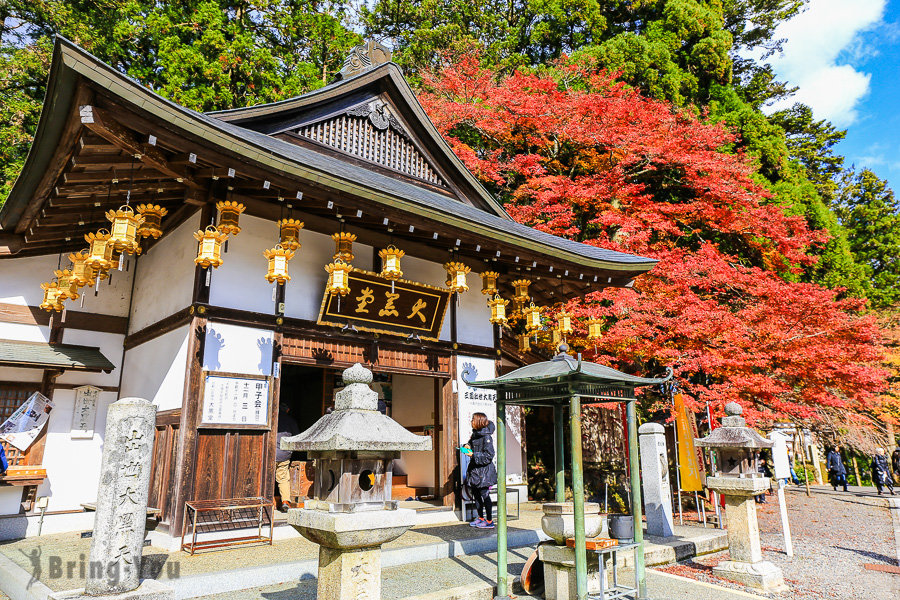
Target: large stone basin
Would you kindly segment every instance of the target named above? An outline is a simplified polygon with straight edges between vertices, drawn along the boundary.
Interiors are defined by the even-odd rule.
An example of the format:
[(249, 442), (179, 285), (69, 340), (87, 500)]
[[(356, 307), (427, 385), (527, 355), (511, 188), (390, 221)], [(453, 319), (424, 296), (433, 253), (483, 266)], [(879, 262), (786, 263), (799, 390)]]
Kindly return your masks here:
[(415, 524), (415, 511), (408, 509), (387, 510), (353, 513), (334, 513), (316, 510), (298, 509), (290, 509), (287, 515), (287, 521), (305, 538), (324, 547), (345, 550), (377, 547), (400, 536)]
[[(574, 503), (570, 502), (562, 503), (544, 503), (542, 507), (544, 514), (541, 521), (541, 525), (544, 533), (553, 539), (560, 545), (566, 545), (566, 539), (575, 537), (574, 516)], [(605, 516), (600, 514), (600, 504), (588, 502), (584, 506), (585, 528), (585, 536), (589, 538), (598, 536), (603, 529), (605, 522)]]

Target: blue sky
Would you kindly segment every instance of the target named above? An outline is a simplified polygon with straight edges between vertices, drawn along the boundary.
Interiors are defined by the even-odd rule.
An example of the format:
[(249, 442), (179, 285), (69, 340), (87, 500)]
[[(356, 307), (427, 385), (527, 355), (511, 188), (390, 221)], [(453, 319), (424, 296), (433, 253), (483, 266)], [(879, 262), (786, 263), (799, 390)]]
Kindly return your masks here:
[[(896, 193), (900, 193), (900, 0), (810, 0), (804, 12), (778, 28), (777, 37), (787, 39), (782, 55), (770, 59), (778, 78), (801, 88), (786, 105), (798, 101), (811, 106), (817, 119), (826, 119), (847, 132), (846, 139), (836, 147), (836, 152), (846, 157), (845, 166), (868, 167), (883, 179), (887, 179)], [(782, 103), (766, 110), (784, 108)]]

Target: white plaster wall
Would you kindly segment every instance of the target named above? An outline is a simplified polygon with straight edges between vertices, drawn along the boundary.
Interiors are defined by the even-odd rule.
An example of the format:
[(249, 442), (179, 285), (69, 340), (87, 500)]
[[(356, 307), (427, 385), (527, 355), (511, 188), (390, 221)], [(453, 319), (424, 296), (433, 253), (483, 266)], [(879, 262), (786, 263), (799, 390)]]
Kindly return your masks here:
[(18, 514), (20, 512), (22, 493), (22, 486), (4, 486), (0, 488), (0, 515)]
[[(434, 380), (426, 377), (396, 375), (392, 376), (392, 416), (397, 422), (406, 427), (418, 427), (434, 424)], [(434, 487), (435, 451), (401, 452), (400, 466), (407, 474), (409, 487)]]
[(192, 300), (195, 265), (193, 261), (196, 255), (198, 243), (193, 237), (193, 233), (200, 229), (199, 215), (194, 215), (168, 235), (163, 238), (138, 259), (137, 276), (134, 289), (134, 299), (129, 326), (130, 332), (138, 331), (190, 305)]
[[(59, 254), (41, 256), (7, 259), (0, 261), (0, 303), (15, 304), (25, 306), (37, 306), (43, 301), (43, 290), (39, 287), (41, 283), (50, 281), (53, 276), (53, 271), (59, 268)], [(63, 269), (68, 263), (67, 257), (63, 257)]]
[(238, 326), (221, 323), (211, 322), (208, 324), (204, 350), (203, 369), (211, 371), (268, 376), (272, 374), (273, 331)]
[(139, 397), (152, 401), (160, 411), (182, 407), (187, 359), (187, 349), (190, 326), (186, 325), (126, 351), (120, 393), (121, 397)]
[[(286, 284), (285, 295), (285, 316), (313, 321), (317, 320), (321, 307), (328, 275), (324, 267), (332, 261), (335, 249), (335, 244), (330, 235), (307, 231), (300, 231), (301, 247), (290, 262), (289, 267), (291, 281)], [(351, 265), (371, 272), (373, 264), (373, 247), (354, 242), (353, 247), (354, 260)]]
[(87, 346), (98, 347), (104, 356), (115, 365), (115, 369), (109, 373), (90, 373), (71, 370), (67, 370), (57, 379), (57, 383), (66, 384), (106, 386), (117, 386), (119, 381), (123, 350), (124, 336), (119, 334), (103, 333), (89, 331), (65, 329), (63, 335), (63, 343)]
[(84, 312), (123, 317), (128, 317), (133, 276), (135, 267), (135, 257), (126, 255), (127, 271), (123, 263), (123, 271), (110, 270), (110, 278), (100, 282), (95, 296), (94, 288), (82, 288), (83, 302), (81, 298), (66, 303), (67, 309)]
[(493, 327), (490, 323), (490, 309), (487, 305), (487, 297), (481, 293), (481, 279), (478, 274), (470, 273), (468, 279), (469, 291), (459, 295), (459, 305), (457, 309), (457, 342), (462, 343), (490, 347), (494, 347)]
[(71, 428), (75, 396), (75, 390), (55, 390), (52, 399), (55, 405), (47, 424), (47, 438), (42, 464), (47, 471), (47, 480), (37, 488), (37, 496), (50, 496), (48, 511), (81, 509), (81, 503), (96, 502), (99, 481), (107, 411), (110, 403), (117, 401), (117, 393), (102, 391), (99, 395), (93, 438), (89, 439), (71, 439)]
[[(19, 341), (41, 342), (45, 342), (49, 341), (50, 327), (15, 323), (4, 323), (0, 322), (0, 339)], [(55, 318), (60, 318), (58, 314)]]
[(27, 382), (34, 382), (39, 384), (42, 380), (43, 369), (0, 367), (0, 381)]

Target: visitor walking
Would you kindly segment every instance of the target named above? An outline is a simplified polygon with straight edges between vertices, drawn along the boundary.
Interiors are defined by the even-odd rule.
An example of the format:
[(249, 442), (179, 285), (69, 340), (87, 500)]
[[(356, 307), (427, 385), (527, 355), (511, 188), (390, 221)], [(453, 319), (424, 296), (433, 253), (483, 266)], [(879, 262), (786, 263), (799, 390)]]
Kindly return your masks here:
[(900, 477), (900, 447), (898, 447), (893, 450), (892, 455), (892, 461), (893, 473), (895, 477)]
[(293, 452), (289, 450), (281, 450), (280, 443), (282, 438), (295, 436), (300, 433), (298, 424), (294, 418), (288, 414), (291, 407), (284, 403), (280, 403), (277, 426), (275, 461), (275, 477), (281, 501), (280, 511), (284, 512), (293, 507), (290, 501), (291, 492), (290, 479), (290, 466)]
[(883, 488), (887, 487), (893, 496), (895, 493), (893, 483), (889, 473), (887, 460), (884, 449), (879, 447), (872, 459), (872, 465), (871, 465), (873, 481), (877, 488), (879, 496), (883, 494)]
[(840, 446), (835, 445), (827, 455), (827, 460), (826, 467), (829, 473), (829, 480), (835, 491), (837, 491), (837, 486), (840, 485), (843, 487), (843, 491), (848, 491), (847, 484), (846, 469), (843, 463), (840, 453)]
[(478, 517), (469, 524), (473, 527), (487, 529), (494, 529), (493, 518), (493, 505), (489, 494), (490, 487), (497, 483), (497, 472), (493, 461), (495, 454), (492, 435), (495, 431), (495, 426), (484, 413), (478, 412), (473, 414), (471, 425), (473, 430), (469, 442), (463, 446), (463, 450), (469, 450), (471, 454), (467, 470), (465, 484), (469, 489), (476, 506)]

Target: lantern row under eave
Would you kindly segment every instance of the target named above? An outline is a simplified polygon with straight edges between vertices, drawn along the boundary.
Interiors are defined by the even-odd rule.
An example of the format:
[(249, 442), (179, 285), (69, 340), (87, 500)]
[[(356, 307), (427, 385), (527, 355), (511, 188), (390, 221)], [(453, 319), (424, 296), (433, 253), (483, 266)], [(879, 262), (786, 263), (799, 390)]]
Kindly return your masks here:
[(448, 277), (446, 285), (452, 293), (461, 293), (466, 292), (469, 290), (466, 279), (466, 275), (472, 270), (462, 262), (450, 261), (444, 265)]
[(263, 254), (268, 260), (268, 266), (267, 273), (265, 277), (269, 283), (276, 283), (283, 284), (287, 282), (291, 279), (288, 273), (288, 262), (294, 255), (293, 250), (283, 248), (280, 244), (269, 250), (264, 251)]
[(379, 250), (379, 256), (382, 260), (382, 269), (380, 275), (385, 279), (393, 281), (401, 280), (403, 273), (400, 266), (400, 259), (405, 255), (404, 251), (391, 244), (386, 248)]
[(195, 232), (194, 237), (199, 243), (197, 256), (194, 260), (195, 264), (199, 265), (204, 268), (218, 268), (223, 262), (221, 257), (222, 245), (228, 237), (228, 234), (220, 232), (216, 227), (210, 225), (205, 230)]
[(112, 246), (114, 250), (131, 254), (137, 252), (139, 248), (137, 237), (138, 227), (143, 224), (145, 219), (143, 215), (139, 214), (135, 214), (134, 210), (128, 205), (123, 205), (116, 211), (110, 210), (105, 214), (111, 225), (111, 231), (108, 243)]
[(216, 228), (220, 233), (227, 235), (236, 235), (240, 233), (241, 229), (239, 225), (240, 216), (245, 210), (245, 206), (235, 201), (226, 201), (217, 202), (216, 207), (219, 212), (219, 219)]
[(325, 266), (325, 269), (329, 274), (326, 286), (327, 292), (333, 295), (343, 296), (348, 294), (350, 290), (349, 283), (349, 275), (353, 267), (348, 263), (337, 257), (334, 262)]
[(162, 218), (169, 212), (166, 209), (158, 205), (148, 204), (141, 204), (137, 206), (137, 211), (144, 219), (137, 229), (137, 235), (143, 238), (147, 238), (151, 237), (157, 239), (163, 234), (161, 222)]

